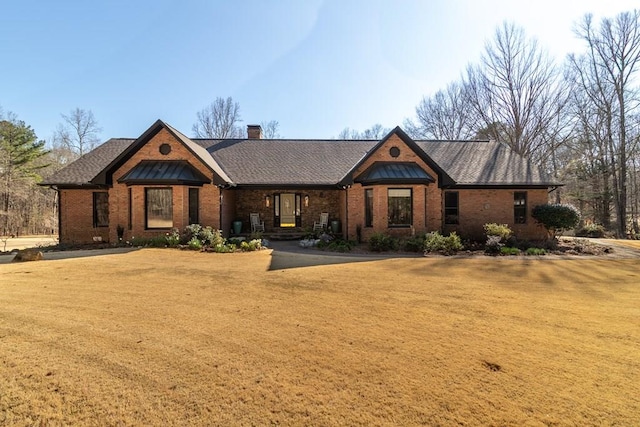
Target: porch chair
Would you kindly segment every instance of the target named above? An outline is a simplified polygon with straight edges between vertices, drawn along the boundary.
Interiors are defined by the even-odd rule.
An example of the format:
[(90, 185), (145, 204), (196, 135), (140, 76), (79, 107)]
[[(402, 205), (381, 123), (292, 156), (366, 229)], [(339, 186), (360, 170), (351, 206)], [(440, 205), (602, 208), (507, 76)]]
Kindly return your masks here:
[(324, 212), (320, 214), (320, 221), (314, 221), (313, 230), (315, 231), (324, 230), (326, 229), (328, 225), (328, 220), (329, 214), (330, 213)]
[(265, 232), (265, 227), (264, 223), (265, 222), (260, 220), (259, 213), (250, 213), (251, 233), (259, 231)]

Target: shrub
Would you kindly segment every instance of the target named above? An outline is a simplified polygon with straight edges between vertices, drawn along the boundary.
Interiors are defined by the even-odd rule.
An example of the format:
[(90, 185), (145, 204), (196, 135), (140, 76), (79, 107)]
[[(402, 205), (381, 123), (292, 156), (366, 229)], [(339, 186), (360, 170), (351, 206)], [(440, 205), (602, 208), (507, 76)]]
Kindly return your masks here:
[(424, 247), (424, 251), (428, 253), (431, 252), (437, 252), (445, 254), (452, 254), (464, 248), (459, 237), (455, 232), (451, 232), (449, 236), (445, 237), (436, 231), (427, 234), (425, 238)]
[(380, 252), (394, 250), (396, 250), (398, 246), (398, 240), (390, 236), (383, 233), (375, 233), (370, 236), (368, 243), (369, 248), (371, 251)]
[(546, 251), (544, 248), (540, 248), (530, 247), (526, 249), (525, 254), (528, 255), (546, 255), (547, 252)]
[(596, 224), (585, 224), (581, 229), (576, 230), (575, 235), (579, 237), (601, 238), (605, 236), (605, 229), (602, 225)]
[(424, 250), (425, 239), (426, 235), (422, 233), (422, 235), (413, 236), (405, 241), (403, 245), (405, 251), (412, 252), (420, 252)]
[(550, 238), (556, 239), (556, 238), (562, 231), (573, 228), (578, 224), (580, 217), (578, 210), (574, 207), (570, 205), (560, 204), (547, 204), (535, 206), (532, 212), (532, 217), (546, 228)]
[(512, 234), (512, 231), (507, 224), (488, 223), (483, 225), (487, 237), (492, 236), (499, 236), (502, 243), (506, 242)]
[(504, 245), (501, 240), (502, 240), (500, 236), (496, 235), (490, 235), (487, 237), (487, 241), (485, 245), (485, 253), (490, 254), (496, 255), (500, 253)]
[(165, 239), (168, 247), (176, 247), (179, 245), (180, 241), (180, 233), (178, 229), (177, 228), (173, 228), (171, 232), (166, 234)]
[(254, 240), (246, 241), (242, 241), (240, 245), (240, 250), (245, 251), (253, 251), (260, 250), (262, 247), (262, 240), (260, 239), (252, 239)]
[(189, 249), (194, 250), (202, 250), (203, 246), (201, 241), (195, 236), (188, 241), (187, 245)]
[(520, 253), (520, 249), (512, 247), (505, 247), (507, 246), (500, 248), (500, 254), (503, 255), (519, 255)]

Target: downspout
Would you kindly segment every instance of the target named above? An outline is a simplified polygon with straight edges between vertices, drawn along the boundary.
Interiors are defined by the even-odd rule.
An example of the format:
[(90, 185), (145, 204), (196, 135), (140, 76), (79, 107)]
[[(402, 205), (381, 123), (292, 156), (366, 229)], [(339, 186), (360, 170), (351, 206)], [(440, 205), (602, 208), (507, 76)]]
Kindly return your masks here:
[(225, 233), (222, 229), (223, 227), (223, 201), (224, 197), (223, 195), (224, 187), (222, 186), (218, 186), (220, 191), (219, 196), (219, 227), (222, 232), (223, 237)]

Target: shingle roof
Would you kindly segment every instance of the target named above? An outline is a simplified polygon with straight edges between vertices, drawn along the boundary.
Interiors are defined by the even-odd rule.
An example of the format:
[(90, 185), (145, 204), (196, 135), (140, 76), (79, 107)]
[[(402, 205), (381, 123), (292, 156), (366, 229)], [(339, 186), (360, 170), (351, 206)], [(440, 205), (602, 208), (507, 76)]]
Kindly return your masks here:
[(504, 144), (493, 141), (416, 141), (419, 147), (430, 155), (433, 160), (441, 166), (458, 185), (533, 185), (548, 186), (559, 185), (548, 178), (539, 167), (533, 166), (529, 160), (517, 154)]
[[(227, 182), (237, 185), (298, 185), (331, 186), (339, 184), (381, 141), (361, 140), (295, 140), (237, 139), (233, 140), (191, 139), (162, 122), (156, 122), (168, 127), (175, 135)], [(423, 152), (458, 185), (484, 185), (488, 186), (521, 185), (551, 186), (555, 184), (537, 167), (525, 158), (516, 154), (502, 143), (484, 141), (415, 141), (415, 147)], [(138, 139), (111, 139), (49, 178), (42, 185), (86, 185), (122, 154)]]
[(42, 182), (41, 185), (91, 185), (90, 181), (131, 144), (135, 139), (129, 139), (115, 138), (107, 141), (81, 157), (69, 165), (53, 174)]
[(336, 185), (355, 163), (375, 145), (375, 141), (298, 140), (246, 140), (224, 141), (201, 140), (196, 141), (206, 146), (214, 159), (228, 174), (232, 181), (238, 185)]

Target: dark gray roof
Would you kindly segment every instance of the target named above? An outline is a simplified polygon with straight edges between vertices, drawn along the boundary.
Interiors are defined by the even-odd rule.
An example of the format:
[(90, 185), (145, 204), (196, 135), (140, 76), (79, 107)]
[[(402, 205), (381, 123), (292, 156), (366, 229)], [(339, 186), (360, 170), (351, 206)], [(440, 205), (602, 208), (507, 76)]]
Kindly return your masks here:
[[(238, 139), (232, 140), (190, 139), (171, 127), (159, 121), (154, 126), (165, 125), (185, 144), (204, 161), (226, 182), (238, 185), (292, 185), (333, 186), (346, 181), (354, 169), (381, 141), (361, 140), (290, 140)], [(415, 141), (415, 150), (422, 150), (430, 160), (450, 177), (455, 185), (506, 186), (524, 185), (549, 186), (558, 185), (545, 176), (539, 168), (534, 166), (525, 158), (516, 154), (505, 145), (491, 141)], [(44, 181), (43, 185), (90, 185), (90, 181), (99, 174), (138, 139), (111, 139)], [(404, 133), (398, 128), (394, 132)], [(384, 170), (387, 175), (392, 171)]]
[(506, 145), (493, 141), (416, 141), (419, 147), (425, 151), (455, 181), (456, 185), (536, 185), (547, 186), (558, 185), (548, 178), (539, 167), (533, 166), (530, 161), (514, 152)]
[(376, 141), (302, 140), (258, 140), (254, 139), (225, 141), (207, 140), (195, 140), (206, 147), (216, 161), (227, 173), (233, 182), (238, 185), (336, 185), (363, 156), (375, 145)]
[(95, 177), (100, 172), (135, 140), (133, 139), (114, 138), (109, 140), (102, 144), (44, 180), (40, 185), (91, 185), (89, 181)]
[(173, 161), (142, 161), (135, 166), (122, 177), (118, 182), (131, 183), (159, 183), (168, 184), (173, 183), (197, 185), (212, 182), (206, 177), (186, 161)]
[(359, 176), (355, 181), (366, 184), (387, 183), (397, 182), (408, 183), (410, 182), (421, 183), (435, 182), (434, 178), (431, 176), (416, 163), (414, 162), (409, 163), (405, 162), (376, 162)]

